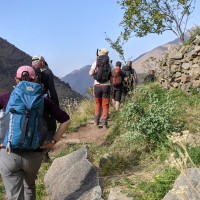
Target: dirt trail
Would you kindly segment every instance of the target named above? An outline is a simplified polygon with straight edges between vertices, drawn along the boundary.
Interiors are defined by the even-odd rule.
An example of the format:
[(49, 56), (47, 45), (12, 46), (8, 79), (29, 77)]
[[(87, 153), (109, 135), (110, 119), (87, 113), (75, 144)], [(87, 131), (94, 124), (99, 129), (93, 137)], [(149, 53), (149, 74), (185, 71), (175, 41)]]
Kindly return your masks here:
[(105, 138), (108, 133), (108, 130), (110, 129), (104, 130), (106, 129), (96, 127), (93, 123), (94, 122), (88, 122), (86, 126), (82, 127), (79, 128), (77, 132), (73, 132), (68, 134), (64, 134), (60, 141), (57, 143), (51, 151), (50, 154), (50, 156), (54, 156), (65, 149), (68, 144), (80, 144), (80, 143), (84, 144), (93, 143), (99, 145), (103, 143)]

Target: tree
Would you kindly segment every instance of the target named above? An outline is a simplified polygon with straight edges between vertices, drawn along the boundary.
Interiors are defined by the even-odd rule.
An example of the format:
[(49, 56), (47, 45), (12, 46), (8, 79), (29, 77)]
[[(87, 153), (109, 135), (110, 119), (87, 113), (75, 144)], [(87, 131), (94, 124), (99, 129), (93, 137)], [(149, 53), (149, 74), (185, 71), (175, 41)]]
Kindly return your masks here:
[(125, 11), (122, 22), (120, 24), (124, 30), (121, 34), (121, 36), (126, 42), (130, 38), (134, 32), (136, 37), (143, 37), (150, 33), (161, 34), (166, 31), (172, 31), (180, 40), (183, 43), (185, 39), (184, 37), (185, 31), (186, 33), (187, 24), (189, 17), (194, 10), (195, 6), (196, 0), (119, 0), (118, 3), (121, 7), (121, 9)]
[(106, 36), (105, 40), (110, 44), (111, 48), (115, 50), (119, 55), (120, 58), (125, 64), (126, 62), (124, 54), (124, 51), (122, 47), (123, 45), (121, 41), (121, 37), (118, 37), (118, 38), (115, 42), (113, 41), (106, 35)]
[(124, 62), (124, 65), (127, 61), (128, 60), (132, 59), (130, 58), (129, 57), (126, 61), (123, 48), (124, 42), (125, 41), (123, 41), (121, 36), (118, 37), (116, 41), (114, 41), (111, 39), (106, 35), (106, 36), (105, 40), (110, 44), (111, 48), (115, 50), (119, 55), (120, 59)]

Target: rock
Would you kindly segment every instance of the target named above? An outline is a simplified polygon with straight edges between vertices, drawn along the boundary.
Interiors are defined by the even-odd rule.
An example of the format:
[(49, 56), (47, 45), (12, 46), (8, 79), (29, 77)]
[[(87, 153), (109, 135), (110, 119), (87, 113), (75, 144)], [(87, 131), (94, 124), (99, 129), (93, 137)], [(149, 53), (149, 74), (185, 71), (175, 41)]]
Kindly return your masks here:
[(200, 87), (200, 80), (193, 80), (192, 83), (193, 87), (195, 88)]
[(179, 85), (180, 84), (175, 82), (171, 85), (175, 88), (178, 88)]
[(94, 166), (90, 163), (88, 159), (88, 155), (86, 146), (84, 146), (79, 149), (75, 151), (68, 155), (61, 157), (55, 159), (46, 174), (44, 180), (48, 195), (49, 195), (51, 200), (102, 200), (101, 196), (102, 192), (99, 181), (99, 177), (97, 172)]
[(180, 66), (178, 65), (174, 65), (174, 63), (171, 67), (171, 71), (173, 72), (180, 71)]
[(183, 74), (181, 77), (181, 82), (184, 83), (189, 82), (191, 78), (189, 75)]
[(108, 200), (133, 200), (133, 198), (128, 197), (124, 194), (122, 193), (120, 188), (118, 187), (114, 187), (116, 188), (111, 188), (109, 195)]
[(190, 64), (188, 63), (183, 63), (182, 66), (182, 68), (186, 70), (190, 69)]
[(200, 46), (195, 46), (194, 50), (196, 53), (200, 52)]
[(177, 51), (173, 51), (169, 53), (169, 59), (176, 59), (174, 60), (178, 59), (182, 59), (183, 58), (183, 54), (181, 52)]
[(168, 192), (163, 199), (164, 200), (199, 200), (200, 198), (200, 169), (196, 168), (191, 168), (186, 171), (186, 173), (185, 175), (183, 171), (181, 174), (177, 179), (174, 184), (173, 189)]

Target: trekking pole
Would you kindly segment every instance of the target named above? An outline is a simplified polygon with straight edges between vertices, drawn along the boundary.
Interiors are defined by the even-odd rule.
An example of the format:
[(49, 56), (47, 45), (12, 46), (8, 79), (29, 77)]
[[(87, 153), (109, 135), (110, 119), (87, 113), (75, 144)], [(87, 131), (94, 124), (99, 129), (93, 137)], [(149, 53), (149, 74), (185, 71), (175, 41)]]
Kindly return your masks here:
[(99, 51), (97, 47), (96, 55), (98, 58), (99, 54), (98, 56)]

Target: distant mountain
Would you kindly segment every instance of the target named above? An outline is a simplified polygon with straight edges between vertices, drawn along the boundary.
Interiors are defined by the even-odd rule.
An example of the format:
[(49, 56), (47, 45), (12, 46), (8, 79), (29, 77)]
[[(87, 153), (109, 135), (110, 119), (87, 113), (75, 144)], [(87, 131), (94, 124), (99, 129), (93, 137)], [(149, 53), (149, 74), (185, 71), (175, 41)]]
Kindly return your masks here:
[(93, 78), (89, 76), (89, 72), (91, 65), (87, 65), (77, 70), (75, 70), (64, 77), (61, 80), (65, 82), (65, 83), (69, 83), (70, 87), (74, 90), (78, 92), (83, 95), (85, 95), (87, 92), (88, 88), (92, 86), (94, 81), (94, 79)]
[[(10, 91), (12, 90), (14, 85), (16, 85), (14, 78), (15, 78), (16, 72), (18, 67), (24, 65), (30, 65), (31, 67), (31, 56), (27, 54), (5, 40), (1, 38), (0, 39), (0, 93), (2, 93), (6, 91)], [(67, 84), (63, 81), (61, 81), (58, 77), (54, 76), (55, 85), (58, 95), (60, 101), (64, 101), (64, 99), (69, 98), (77, 98), (81, 99), (83, 97), (78, 92), (74, 91), (70, 88), (69, 84)]]

